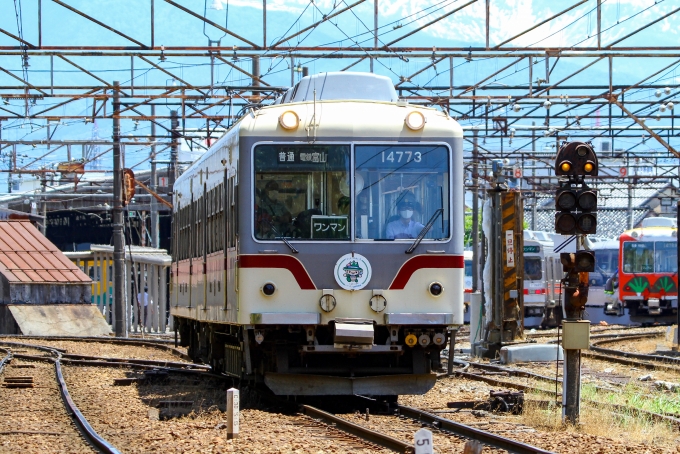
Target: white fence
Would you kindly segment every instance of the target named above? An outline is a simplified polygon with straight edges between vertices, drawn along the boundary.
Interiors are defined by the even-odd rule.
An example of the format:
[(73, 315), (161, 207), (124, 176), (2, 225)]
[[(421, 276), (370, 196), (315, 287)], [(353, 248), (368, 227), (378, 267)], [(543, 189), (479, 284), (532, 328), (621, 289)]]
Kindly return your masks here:
[[(125, 293), (123, 297), (125, 313), (120, 315), (126, 320), (126, 333), (148, 332), (162, 333), (173, 329), (172, 320), (168, 312), (167, 278), (172, 259), (167, 250), (136, 246), (125, 246)], [(115, 326), (114, 321), (118, 318), (113, 301), (113, 246), (103, 245), (92, 245), (90, 251), (69, 252), (64, 253), (93, 280), (92, 300), (110, 325)], [(144, 311), (144, 299), (148, 299), (148, 305)], [(145, 292), (148, 298), (143, 298)]]

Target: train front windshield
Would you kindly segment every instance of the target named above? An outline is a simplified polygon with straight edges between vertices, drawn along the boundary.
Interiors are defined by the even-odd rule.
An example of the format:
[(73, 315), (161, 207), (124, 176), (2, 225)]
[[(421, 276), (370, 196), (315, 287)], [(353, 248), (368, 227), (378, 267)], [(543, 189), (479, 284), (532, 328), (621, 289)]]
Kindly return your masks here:
[(264, 240), (286, 237), (298, 240), (340, 241), (359, 240), (383, 241), (414, 240), (431, 220), (432, 225), (424, 236), (424, 240), (446, 240), (450, 238), (449, 219), (449, 148), (439, 145), (355, 145), (352, 169), (352, 147), (348, 145), (296, 145), (267, 144), (256, 146), (254, 154), (255, 239)]
[(644, 242), (624, 242), (623, 247), (623, 272), (628, 273), (674, 273), (678, 271), (677, 262), (677, 242), (660, 241), (656, 242)]
[(526, 280), (542, 280), (542, 272), (541, 257), (537, 256), (524, 256), (524, 274)]

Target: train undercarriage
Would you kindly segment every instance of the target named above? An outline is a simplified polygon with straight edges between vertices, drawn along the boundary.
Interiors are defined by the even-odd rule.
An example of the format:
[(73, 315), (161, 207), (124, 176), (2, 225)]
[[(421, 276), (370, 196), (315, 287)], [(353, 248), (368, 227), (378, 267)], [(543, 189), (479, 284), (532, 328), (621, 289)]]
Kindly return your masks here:
[[(430, 327), (391, 327), (353, 323), (342, 325), (374, 334), (370, 343), (339, 344), (338, 324), (307, 326), (299, 325), (249, 326), (209, 323), (176, 317), (176, 324), (181, 346), (187, 347), (189, 356), (195, 361), (209, 364), (214, 371), (242, 380), (264, 384), (278, 395), (345, 395), (358, 394), (375, 396), (425, 393), (434, 385), (435, 377), (431, 370), (441, 369), (440, 354), (446, 343), (446, 332), (443, 328), (436, 331)], [(405, 342), (411, 333), (419, 342), (409, 348)], [(438, 344), (431, 342), (423, 346), (425, 337), (437, 339)]]

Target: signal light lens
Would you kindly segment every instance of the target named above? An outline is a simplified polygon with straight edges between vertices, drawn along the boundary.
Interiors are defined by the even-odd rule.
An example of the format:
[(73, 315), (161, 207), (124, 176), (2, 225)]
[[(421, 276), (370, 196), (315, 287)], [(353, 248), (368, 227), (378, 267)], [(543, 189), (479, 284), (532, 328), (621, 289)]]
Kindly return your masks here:
[(576, 259), (578, 260), (577, 261), (576, 265), (577, 269), (589, 269), (594, 266), (594, 258), (592, 255), (588, 254), (577, 254)]
[(584, 165), (584, 171), (588, 173), (592, 172), (592, 171), (594, 167), (592, 163), (589, 162)]
[(410, 347), (414, 347), (418, 342), (418, 339), (412, 332), (405, 337), (405, 344)]
[(596, 228), (596, 224), (597, 224), (595, 216), (589, 213), (585, 213), (578, 217), (578, 229), (585, 234), (594, 233)]
[(560, 213), (557, 218), (555, 224), (557, 233), (564, 234), (572, 234), (576, 227), (576, 221), (574, 217), (571, 213)]
[(587, 155), (590, 149), (583, 145), (581, 145), (577, 147), (576, 151), (578, 155), (578, 156), (583, 157)]
[(575, 208), (577, 203), (576, 197), (574, 193), (570, 191), (565, 191), (558, 194), (557, 199), (557, 208), (560, 210), (571, 210)]
[(571, 169), (572, 168), (571, 163), (570, 163), (566, 161), (560, 164), (560, 169), (564, 172), (569, 172)]
[(595, 193), (591, 191), (586, 191), (579, 195), (578, 202), (579, 207), (584, 211), (588, 211), (596, 209), (597, 205), (597, 197)]

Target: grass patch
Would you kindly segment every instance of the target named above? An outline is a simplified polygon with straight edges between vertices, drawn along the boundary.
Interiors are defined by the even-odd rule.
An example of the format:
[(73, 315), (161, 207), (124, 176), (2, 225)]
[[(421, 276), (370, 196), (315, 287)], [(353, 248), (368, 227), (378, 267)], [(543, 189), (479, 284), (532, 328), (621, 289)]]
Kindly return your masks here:
[(588, 400), (628, 406), (638, 409), (663, 414), (680, 415), (680, 392), (661, 391), (653, 392), (647, 387), (634, 382), (630, 382), (618, 392), (607, 393), (600, 390), (596, 390), (593, 385), (585, 384), (582, 387), (581, 397)]
[[(632, 443), (641, 443), (676, 446), (678, 439), (678, 432), (669, 423), (656, 421), (646, 415), (642, 415), (633, 411), (629, 412), (612, 413), (610, 409), (589, 405), (584, 399), (591, 399), (596, 392), (592, 388), (585, 393), (582, 389), (582, 399), (580, 417), (580, 424), (576, 425), (563, 424), (561, 402), (547, 402), (545, 394), (527, 394), (524, 411), (520, 418), (523, 423), (544, 431), (565, 432), (575, 432), (628, 441)], [(621, 401), (620, 405), (631, 405)]]

